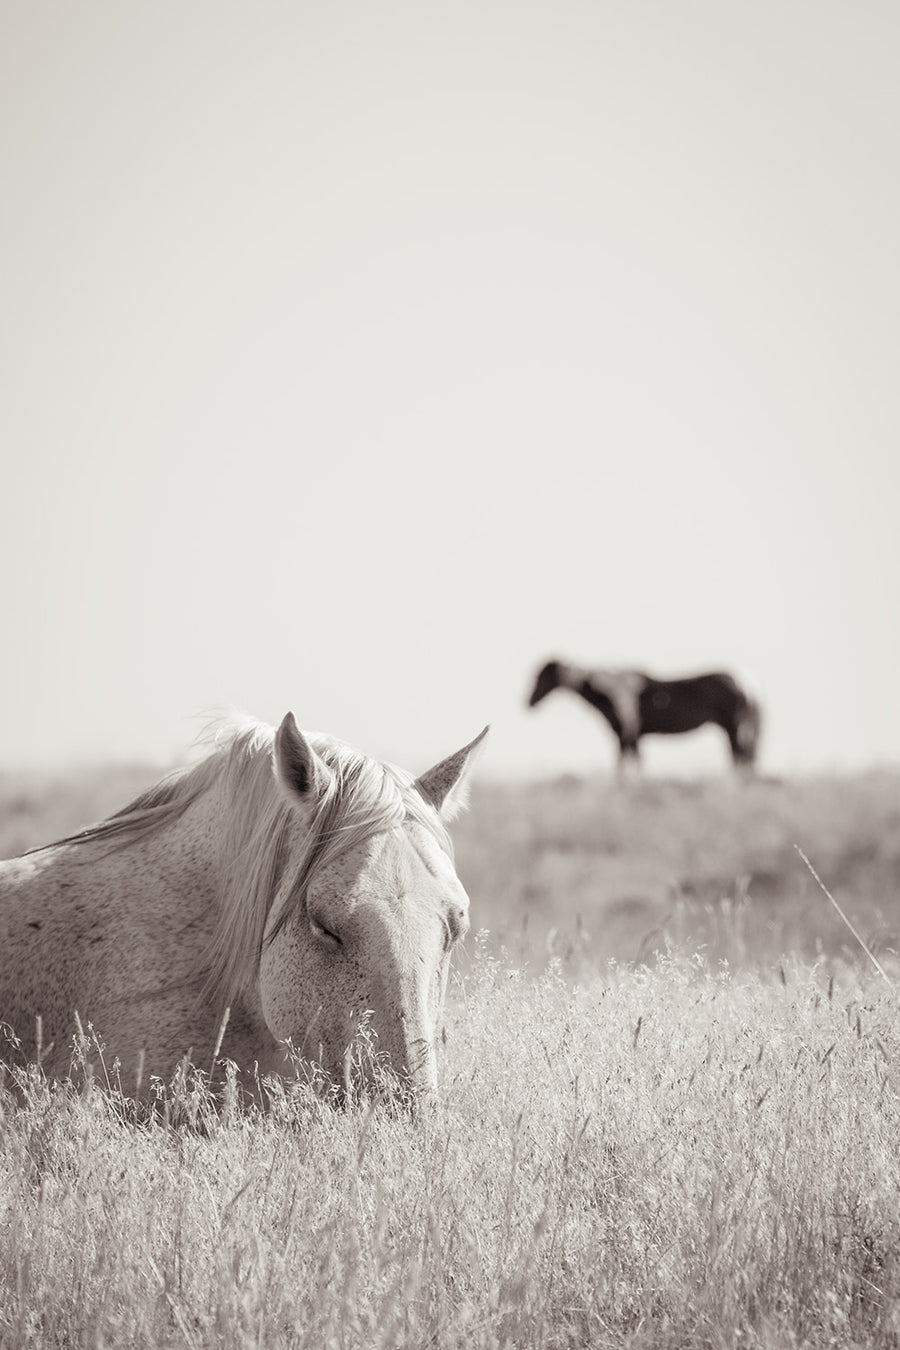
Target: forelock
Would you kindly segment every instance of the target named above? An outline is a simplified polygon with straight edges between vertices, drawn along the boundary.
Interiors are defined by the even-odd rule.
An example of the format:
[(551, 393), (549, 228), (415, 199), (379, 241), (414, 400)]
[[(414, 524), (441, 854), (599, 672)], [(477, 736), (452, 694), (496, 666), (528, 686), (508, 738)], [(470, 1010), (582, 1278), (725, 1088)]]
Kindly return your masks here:
[(284, 906), (269, 934), (269, 940), (274, 939), (305, 901), (310, 884), (322, 870), (378, 834), (412, 822), (426, 829), (451, 859), (453, 843), (437, 812), (415, 788), (413, 776), (393, 765), (382, 763), (332, 738), (311, 735), (311, 744), (330, 771), (328, 785), (318, 804), (304, 844), (303, 856), (293, 882), (291, 898)]

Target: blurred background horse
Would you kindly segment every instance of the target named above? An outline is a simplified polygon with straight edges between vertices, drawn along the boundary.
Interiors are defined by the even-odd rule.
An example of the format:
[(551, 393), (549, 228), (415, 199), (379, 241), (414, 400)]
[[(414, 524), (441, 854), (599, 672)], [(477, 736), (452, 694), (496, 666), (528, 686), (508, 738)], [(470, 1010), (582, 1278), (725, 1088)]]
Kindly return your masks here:
[(726, 672), (713, 672), (664, 681), (639, 670), (587, 669), (552, 659), (539, 670), (527, 705), (534, 707), (555, 689), (566, 689), (581, 696), (606, 719), (619, 741), (620, 765), (639, 758), (639, 740), (646, 734), (681, 734), (711, 723), (724, 730), (735, 766), (751, 767), (755, 764), (761, 727), (761, 706)]

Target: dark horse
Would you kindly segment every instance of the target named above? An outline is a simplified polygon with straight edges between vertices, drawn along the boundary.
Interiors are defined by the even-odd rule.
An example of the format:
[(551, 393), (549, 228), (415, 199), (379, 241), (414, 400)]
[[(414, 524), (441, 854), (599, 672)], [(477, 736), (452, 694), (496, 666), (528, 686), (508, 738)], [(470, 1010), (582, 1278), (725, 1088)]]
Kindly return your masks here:
[(761, 723), (760, 707), (728, 673), (717, 672), (670, 680), (660, 680), (638, 670), (587, 670), (552, 659), (539, 672), (528, 704), (532, 708), (554, 689), (563, 688), (578, 694), (600, 712), (612, 728), (620, 744), (620, 764), (629, 756), (638, 759), (640, 736), (650, 733), (673, 734), (688, 732), (708, 723), (720, 726), (727, 736), (735, 766), (752, 766), (755, 762)]

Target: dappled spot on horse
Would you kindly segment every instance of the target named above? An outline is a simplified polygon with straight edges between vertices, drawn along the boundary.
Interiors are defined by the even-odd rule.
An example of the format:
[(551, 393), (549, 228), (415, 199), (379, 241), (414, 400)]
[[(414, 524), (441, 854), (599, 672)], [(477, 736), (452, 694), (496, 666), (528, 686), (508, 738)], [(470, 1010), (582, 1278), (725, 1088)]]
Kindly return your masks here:
[(186, 1055), (214, 1076), (225, 1059), (235, 1062), (250, 1086), (263, 1074), (304, 1072), (337, 1098), (376, 1075), (415, 1095), (434, 1091), (437, 1081), (435, 1049), (451, 955), (468, 927), (468, 898), (455, 872), (446, 824), (465, 803), (467, 772), (481, 736), (418, 778), (324, 735), (302, 733), (289, 712), (277, 730), (248, 719), (223, 724), (206, 759), (163, 780), (104, 822), (0, 865), (0, 1020), (7, 1030), (0, 1053), (8, 1065), (39, 1060), (47, 1075), (64, 1076), (71, 1065), (74, 1029), (93, 1027), (94, 1055), (107, 1075), (115, 1062), (124, 1091), (146, 1096), (152, 1074), (167, 1081)]
[(753, 767), (757, 757), (761, 725), (761, 705), (727, 672), (713, 672), (672, 679), (659, 679), (640, 670), (588, 669), (553, 659), (544, 664), (537, 675), (527, 704), (532, 708), (555, 689), (566, 689), (582, 697), (606, 719), (619, 743), (620, 763), (639, 757), (639, 740), (646, 734), (681, 734), (712, 723), (725, 732), (735, 766)]

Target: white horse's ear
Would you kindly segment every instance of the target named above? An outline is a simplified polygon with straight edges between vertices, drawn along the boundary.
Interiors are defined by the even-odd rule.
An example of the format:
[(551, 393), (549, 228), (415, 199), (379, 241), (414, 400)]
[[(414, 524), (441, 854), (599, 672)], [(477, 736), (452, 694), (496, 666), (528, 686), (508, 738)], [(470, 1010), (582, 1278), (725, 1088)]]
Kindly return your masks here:
[(274, 747), (274, 769), (277, 780), (288, 797), (306, 806), (316, 801), (326, 784), (329, 776), (328, 769), (297, 725), (293, 713), (289, 711), (283, 719), (276, 733)]
[(451, 820), (468, 806), (468, 774), (475, 751), (486, 735), (490, 727), (486, 727), (473, 741), (417, 778), (414, 785), (421, 795), (433, 805), (445, 820)]

